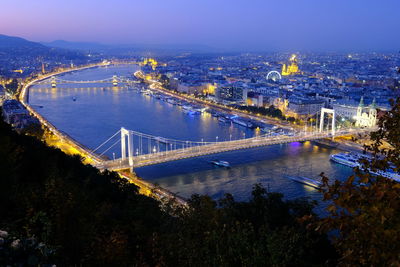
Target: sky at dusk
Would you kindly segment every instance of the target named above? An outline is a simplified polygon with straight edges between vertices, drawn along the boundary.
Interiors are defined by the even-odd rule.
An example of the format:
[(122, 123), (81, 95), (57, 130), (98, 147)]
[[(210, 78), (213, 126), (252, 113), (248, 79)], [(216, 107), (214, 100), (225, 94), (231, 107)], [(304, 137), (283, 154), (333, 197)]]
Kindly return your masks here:
[(97, 42), (113, 44), (199, 44), (218, 48), (252, 50), (275, 50), (362, 51), (370, 50), (379, 51), (400, 51), (400, 0), (273, 0), (122, 0), (0, 0), (0, 34), (23, 37), (33, 41), (51, 41), (61, 39), (71, 41)]

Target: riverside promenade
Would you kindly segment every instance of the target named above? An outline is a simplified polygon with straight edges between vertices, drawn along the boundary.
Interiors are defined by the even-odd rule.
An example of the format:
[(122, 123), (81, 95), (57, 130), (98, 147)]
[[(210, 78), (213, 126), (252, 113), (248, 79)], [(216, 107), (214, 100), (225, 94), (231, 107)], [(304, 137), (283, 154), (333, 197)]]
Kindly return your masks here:
[[(31, 115), (37, 118), (45, 128), (49, 130), (58, 140), (56, 146), (65, 152), (65, 147), (68, 147), (69, 152), (73, 151), (73, 154), (77, 154), (83, 157), (85, 163), (87, 163), (93, 166), (98, 166), (103, 164), (103, 162), (107, 161), (107, 158), (98, 155), (85, 146), (81, 144), (65, 132), (61, 131), (29, 105), (29, 89), (36, 83), (54, 76), (71, 72), (111, 65), (109, 62), (101, 62), (103, 63), (94, 64), (73, 68), (66, 69), (42, 75), (24, 84), (19, 93), (18, 99), (25, 107), (29, 111)], [(181, 206), (187, 206), (186, 200), (160, 187), (141, 179), (134, 174), (126, 170), (120, 170), (116, 172), (123, 178), (128, 180), (139, 187), (139, 192), (141, 193), (159, 200), (167, 199), (172, 201)], [(126, 64), (125, 62), (121, 63), (114, 62), (111, 64)]]

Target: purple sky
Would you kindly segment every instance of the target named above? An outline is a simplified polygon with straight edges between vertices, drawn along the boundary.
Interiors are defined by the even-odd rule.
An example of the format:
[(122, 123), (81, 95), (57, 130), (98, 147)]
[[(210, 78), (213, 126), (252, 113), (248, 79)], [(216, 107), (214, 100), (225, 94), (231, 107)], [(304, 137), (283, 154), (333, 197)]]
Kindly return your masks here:
[(19, 36), (35, 41), (50, 41), (60, 39), (71, 41), (81, 41), (111, 43), (167, 44), (201, 44), (221, 48), (277, 50), (361, 50), (400, 50), (400, 0), (231, 0), (59, 0), (0, 0), (0, 34)]

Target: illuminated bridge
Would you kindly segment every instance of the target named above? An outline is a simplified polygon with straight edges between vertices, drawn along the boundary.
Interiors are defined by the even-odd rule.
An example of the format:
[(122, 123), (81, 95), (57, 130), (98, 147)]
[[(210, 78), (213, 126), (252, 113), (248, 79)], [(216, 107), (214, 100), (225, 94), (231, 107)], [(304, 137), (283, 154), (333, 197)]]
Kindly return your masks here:
[(310, 141), (314, 140), (369, 132), (372, 129), (347, 129), (334, 132), (330, 130), (328, 131), (302, 132), (295, 134), (283, 134), (276, 136), (269, 134), (265, 134), (250, 138), (236, 140), (217, 142), (203, 142), (187, 141), (171, 139), (149, 135), (121, 128), (121, 129), (92, 152), (98, 152), (106, 143), (110, 142), (114, 137), (118, 139), (100, 154), (101, 156), (119, 143), (121, 146), (121, 158), (101, 162), (97, 167), (101, 169), (117, 170), (140, 167), (188, 158), (231, 151), (278, 144), (282, 144), (294, 142)]
[[(374, 127), (370, 128), (340, 128), (336, 126), (337, 122), (334, 110), (323, 108), (320, 110), (319, 128), (317, 124), (313, 131), (306, 131), (276, 135), (269, 133), (249, 138), (218, 142), (218, 136), (214, 142), (179, 140), (150, 135), (122, 128), (91, 152), (101, 156), (108, 152), (112, 148), (119, 144), (121, 147), (121, 157), (100, 162), (97, 166), (101, 169), (117, 170), (140, 167), (172, 161), (212, 154), (257, 147), (295, 142), (310, 141), (314, 140), (367, 133), (375, 129)], [(325, 118), (326, 114), (330, 115), (326, 121)], [(327, 127), (324, 126), (327, 121)]]
[(112, 77), (100, 80), (67, 80), (61, 79), (55, 76), (53, 76), (48, 79), (34, 83), (37, 84), (43, 85), (47, 85), (51, 84), (52, 87), (57, 87), (58, 84), (95, 84), (104, 83), (111, 84), (114, 86), (116, 86), (121, 83), (131, 85), (129, 84), (139, 83), (139, 81), (131, 79), (126, 77), (121, 77), (116, 75), (112, 76)]

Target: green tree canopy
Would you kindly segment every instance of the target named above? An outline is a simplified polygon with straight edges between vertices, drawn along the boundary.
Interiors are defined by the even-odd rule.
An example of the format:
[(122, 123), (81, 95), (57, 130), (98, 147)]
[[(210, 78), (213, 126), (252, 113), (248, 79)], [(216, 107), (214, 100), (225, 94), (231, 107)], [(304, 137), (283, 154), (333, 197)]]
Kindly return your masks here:
[(334, 243), (341, 257), (340, 264), (347, 266), (400, 266), (400, 183), (380, 176), (376, 177), (370, 171), (385, 170), (400, 172), (400, 98), (396, 102), (392, 101), (392, 109), (380, 118), (377, 131), (370, 134), (373, 144), (365, 147), (365, 152), (370, 152), (373, 157), (372, 161), (363, 160), (362, 167), (355, 170), (355, 174), (351, 176), (344, 182), (336, 181), (330, 184), (327, 176), (323, 178), (325, 185), (323, 198), (331, 203), (327, 209), (330, 214), (319, 223), (318, 227), (327, 232), (333, 232)]

